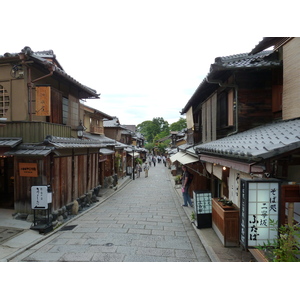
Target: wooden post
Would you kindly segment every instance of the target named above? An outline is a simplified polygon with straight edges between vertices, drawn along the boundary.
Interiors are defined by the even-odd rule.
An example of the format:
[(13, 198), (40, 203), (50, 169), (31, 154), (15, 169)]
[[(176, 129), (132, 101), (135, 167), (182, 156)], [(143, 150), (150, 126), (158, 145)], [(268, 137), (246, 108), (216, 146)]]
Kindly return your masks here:
[(288, 205), (288, 225), (291, 226), (293, 225), (294, 209), (294, 202), (289, 202)]

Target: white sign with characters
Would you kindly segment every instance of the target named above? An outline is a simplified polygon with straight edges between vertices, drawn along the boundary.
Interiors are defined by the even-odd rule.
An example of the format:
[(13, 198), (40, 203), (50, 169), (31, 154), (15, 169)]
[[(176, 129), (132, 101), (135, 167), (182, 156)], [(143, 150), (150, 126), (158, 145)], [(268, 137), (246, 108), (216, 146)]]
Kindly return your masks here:
[(31, 189), (31, 203), (32, 209), (48, 209), (48, 197), (47, 186), (32, 186)]

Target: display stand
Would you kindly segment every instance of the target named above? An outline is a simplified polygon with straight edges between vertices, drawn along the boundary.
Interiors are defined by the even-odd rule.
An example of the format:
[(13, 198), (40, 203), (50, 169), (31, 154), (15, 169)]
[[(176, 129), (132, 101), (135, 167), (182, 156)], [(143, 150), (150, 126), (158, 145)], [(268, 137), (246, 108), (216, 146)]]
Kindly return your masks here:
[[(31, 189), (31, 204), (34, 214), (34, 221), (32, 226), (31, 227), (32, 230), (36, 230), (40, 233), (47, 233), (53, 230), (53, 227), (51, 222), (50, 221), (50, 211), (52, 200), (52, 194), (51, 187), (49, 186), (32, 186)], [(42, 211), (46, 217), (45, 220), (37, 219), (36, 215), (36, 211)]]
[(195, 224), (197, 228), (211, 228), (212, 226), (212, 202), (211, 193), (206, 191), (193, 191), (194, 206), (195, 212)]

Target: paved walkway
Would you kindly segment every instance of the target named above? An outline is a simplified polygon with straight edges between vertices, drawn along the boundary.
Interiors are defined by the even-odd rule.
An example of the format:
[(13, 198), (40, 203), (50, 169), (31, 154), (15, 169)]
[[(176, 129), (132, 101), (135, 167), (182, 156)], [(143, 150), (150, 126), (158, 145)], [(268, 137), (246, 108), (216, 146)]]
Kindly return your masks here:
[(129, 182), (124, 188), (114, 194), (98, 206), (75, 218), (62, 228), (36, 244), (14, 257), (11, 261), (72, 261), (119, 262), (204, 262), (211, 261), (185, 211), (181, 206), (181, 201), (174, 187), (174, 183), (171, 179), (170, 172), (163, 164), (157, 164), (156, 167), (151, 167), (148, 178), (144, 178), (144, 172), (141, 173), (141, 177)]

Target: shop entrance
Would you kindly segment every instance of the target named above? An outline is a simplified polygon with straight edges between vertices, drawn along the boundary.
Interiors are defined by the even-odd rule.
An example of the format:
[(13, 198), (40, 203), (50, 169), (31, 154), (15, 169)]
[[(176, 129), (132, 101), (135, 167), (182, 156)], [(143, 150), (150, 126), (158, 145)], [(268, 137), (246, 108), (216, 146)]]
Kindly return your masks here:
[(13, 157), (0, 157), (0, 208), (14, 209), (14, 161)]

